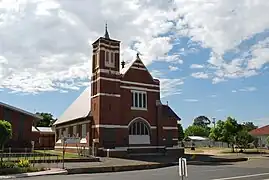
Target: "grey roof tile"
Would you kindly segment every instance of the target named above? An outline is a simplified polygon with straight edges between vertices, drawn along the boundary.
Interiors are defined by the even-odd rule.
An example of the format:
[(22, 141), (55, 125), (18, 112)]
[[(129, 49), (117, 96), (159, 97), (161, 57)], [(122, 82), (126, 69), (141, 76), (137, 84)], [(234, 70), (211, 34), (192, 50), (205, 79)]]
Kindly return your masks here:
[(91, 95), (90, 87), (87, 87), (80, 95), (66, 110), (57, 120), (54, 124), (55, 125), (57, 125), (71, 121), (81, 118), (85, 118), (86, 117), (90, 114), (91, 106), (91, 98), (90, 93)]
[(16, 107), (14, 106), (12, 106), (2, 102), (0, 102), (0, 106), (2, 106), (6, 108), (11, 109), (11, 110), (19, 112), (24, 114), (27, 115), (31, 116), (39, 120), (44, 119), (42, 117), (38, 115), (24, 110)]

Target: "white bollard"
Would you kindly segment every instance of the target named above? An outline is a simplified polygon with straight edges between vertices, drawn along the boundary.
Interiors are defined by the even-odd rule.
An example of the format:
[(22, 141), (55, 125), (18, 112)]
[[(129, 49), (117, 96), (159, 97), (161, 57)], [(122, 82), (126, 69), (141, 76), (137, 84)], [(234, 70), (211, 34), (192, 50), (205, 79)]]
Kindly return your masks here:
[(179, 168), (178, 166), (179, 170), (178, 168), (179, 172), (179, 176), (180, 176), (182, 180), (185, 178), (183, 177), (187, 177), (187, 162), (186, 158), (179, 158)]
[(109, 157), (109, 151), (111, 150), (107, 149), (107, 157)]

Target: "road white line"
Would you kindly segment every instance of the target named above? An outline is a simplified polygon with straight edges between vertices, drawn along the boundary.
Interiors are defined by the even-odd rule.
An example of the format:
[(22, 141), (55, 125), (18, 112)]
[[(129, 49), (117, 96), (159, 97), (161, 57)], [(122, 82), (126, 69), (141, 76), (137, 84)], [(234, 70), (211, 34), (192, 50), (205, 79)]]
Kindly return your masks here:
[(227, 170), (227, 168), (222, 168), (218, 169), (212, 169), (200, 171), (196, 171), (196, 173), (200, 173), (209, 172), (220, 171)]
[(269, 173), (261, 173), (259, 174), (254, 174), (242, 176), (229, 177), (225, 178), (211, 179), (214, 180), (224, 180), (239, 179), (247, 178), (261, 176), (269, 175)]

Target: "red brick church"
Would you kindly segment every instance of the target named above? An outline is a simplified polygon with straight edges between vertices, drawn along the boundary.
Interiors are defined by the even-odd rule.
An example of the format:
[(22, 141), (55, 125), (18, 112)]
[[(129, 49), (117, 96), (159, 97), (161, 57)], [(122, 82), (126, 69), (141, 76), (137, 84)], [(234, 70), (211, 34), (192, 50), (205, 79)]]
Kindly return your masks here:
[(67, 150), (74, 150), (82, 146), (89, 150), (93, 147), (97, 155), (103, 155), (107, 153), (108, 149), (112, 156), (125, 156), (129, 153), (140, 152), (170, 152), (180, 151), (182, 153), (182, 149), (176, 147), (178, 142), (178, 135), (177, 124), (181, 120), (169, 106), (160, 102), (160, 80), (154, 79), (138, 55), (134, 61), (125, 67), (125, 62), (120, 62), (120, 41), (111, 39), (106, 27), (105, 36), (98, 39), (92, 44), (92, 63), (91, 88), (86, 88), (82, 94), (71, 104), (55, 123), (56, 135), (56, 149), (61, 148), (62, 137), (77, 137), (77, 141), (74, 141), (67, 144)]

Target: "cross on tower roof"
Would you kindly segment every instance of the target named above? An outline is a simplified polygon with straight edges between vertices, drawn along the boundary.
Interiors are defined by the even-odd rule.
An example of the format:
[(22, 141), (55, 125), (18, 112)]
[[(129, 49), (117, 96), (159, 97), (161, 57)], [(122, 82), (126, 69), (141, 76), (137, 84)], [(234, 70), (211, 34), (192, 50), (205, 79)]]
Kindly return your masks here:
[(106, 22), (105, 29), (105, 33), (104, 37), (107, 39), (110, 39), (107, 27), (107, 23)]

